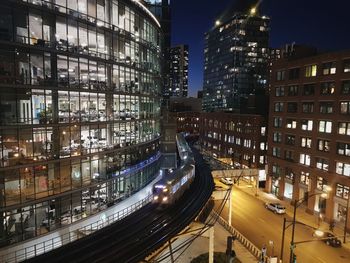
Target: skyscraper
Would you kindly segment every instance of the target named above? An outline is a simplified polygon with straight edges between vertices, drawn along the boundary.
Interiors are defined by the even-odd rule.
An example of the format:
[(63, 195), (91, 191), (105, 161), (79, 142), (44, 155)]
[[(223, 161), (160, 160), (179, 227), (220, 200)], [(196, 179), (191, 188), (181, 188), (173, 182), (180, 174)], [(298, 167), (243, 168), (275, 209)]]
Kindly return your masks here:
[(188, 91), (188, 45), (177, 45), (179, 46), (172, 47), (170, 53), (170, 83), (169, 92), (170, 96), (181, 97), (187, 97)]
[(256, 3), (259, 1), (235, 1), (233, 5), (224, 12), (217, 20), (214, 27), (210, 31), (205, 34), (204, 65), (203, 100), (203, 109), (206, 111), (226, 110), (239, 112), (247, 101), (248, 95), (253, 94), (262, 94), (267, 84), (269, 51), (268, 47), (269, 31), (269, 18), (260, 15)]
[(170, 58), (171, 36), (171, 5), (170, 0), (144, 0), (144, 1), (149, 9), (157, 18), (160, 22), (161, 26), (162, 37), (161, 42), (161, 47), (163, 59), (162, 62), (162, 72), (163, 80), (162, 89), (162, 93), (164, 104), (167, 104), (168, 99), (171, 95), (169, 92), (170, 84), (169, 80), (170, 72)]
[(0, 3), (0, 246), (7, 245), (46, 234), (98, 213), (143, 187), (155, 178), (159, 170), (160, 104), (160, 25), (148, 9), (137, 1), (126, 0), (72, 1), (68, 0), (52, 1), (15, 1), (5, 0)]

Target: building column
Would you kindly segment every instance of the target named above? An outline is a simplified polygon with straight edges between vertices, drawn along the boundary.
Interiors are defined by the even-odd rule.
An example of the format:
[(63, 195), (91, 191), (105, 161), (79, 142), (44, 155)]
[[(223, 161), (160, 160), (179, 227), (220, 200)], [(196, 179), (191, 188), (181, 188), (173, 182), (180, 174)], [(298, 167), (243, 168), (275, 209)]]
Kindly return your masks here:
[(265, 192), (270, 193), (271, 193), (272, 189), (272, 176), (269, 175), (268, 169), (266, 169), (267, 173), (266, 181), (265, 186)]
[[(328, 194), (328, 198), (326, 200), (326, 207), (325, 216), (324, 220), (327, 222), (331, 222), (334, 218), (334, 190), (329, 193)], [(331, 189), (336, 189), (336, 183), (335, 185), (334, 183), (330, 185)]]
[[(334, 216), (334, 196), (331, 192), (330, 195), (327, 199), (326, 202), (326, 208), (324, 221), (329, 222), (331, 222), (333, 220)], [(332, 189), (334, 189), (333, 187)]]
[(295, 200), (299, 200), (300, 196), (299, 198), (299, 189), (300, 191), (299, 183), (300, 177), (295, 174), (294, 173), (293, 186), (293, 194), (292, 199)]
[[(308, 198), (308, 200), (307, 205), (306, 212), (310, 214), (314, 214), (314, 209), (316, 198), (316, 196), (315, 196)], [(309, 180), (309, 185), (308, 190), (309, 196), (313, 194), (314, 194), (316, 187), (316, 180), (315, 176), (311, 176), (311, 174)]]
[(282, 176), (280, 177), (279, 178), (279, 185), (278, 198), (282, 200), (284, 200), (285, 183), (284, 177)]

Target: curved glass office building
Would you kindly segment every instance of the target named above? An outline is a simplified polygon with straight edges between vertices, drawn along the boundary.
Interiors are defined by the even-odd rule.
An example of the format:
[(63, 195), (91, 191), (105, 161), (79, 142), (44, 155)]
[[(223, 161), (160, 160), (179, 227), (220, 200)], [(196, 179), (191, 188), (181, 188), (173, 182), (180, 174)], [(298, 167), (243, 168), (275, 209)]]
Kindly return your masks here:
[(82, 219), (98, 212), (139, 190), (152, 180), (159, 171), (160, 101), (160, 27), (153, 15), (136, 0), (2, 0), (0, 4), (0, 211), (0, 242), (2, 246), (39, 236)]

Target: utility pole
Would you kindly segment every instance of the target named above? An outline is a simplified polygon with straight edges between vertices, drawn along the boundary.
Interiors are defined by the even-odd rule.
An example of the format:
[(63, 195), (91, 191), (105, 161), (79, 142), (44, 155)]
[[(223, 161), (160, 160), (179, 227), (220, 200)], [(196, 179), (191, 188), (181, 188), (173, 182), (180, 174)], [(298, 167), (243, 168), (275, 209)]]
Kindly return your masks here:
[(347, 206), (345, 218), (344, 233), (343, 243), (346, 243), (347, 227), (348, 220), (349, 210), (349, 203), (350, 197), (348, 193), (347, 204)]
[(229, 217), (228, 222), (229, 220), (229, 226), (232, 226), (232, 197), (233, 185), (231, 185), (229, 195)]
[(170, 239), (168, 243), (169, 243), (169, 248), (171, 260), (171, 263), (172, 263), (176, 262), (174, 260), (172, 249), (171, 242)]
[(284, 217), (283, 225), (282, 238), (281, 248), (280, 259), (281, 263), (283, 261), (284, 245), (285, 232), (286, 226), (286, 218)]
[(214, 225), (212, 225), (209, 230), (209, 263), (214, 263)]
[(258, 196), (259, 184), (259, 171), (256, 177), (256, 191), (255, 196), (257, 197)]

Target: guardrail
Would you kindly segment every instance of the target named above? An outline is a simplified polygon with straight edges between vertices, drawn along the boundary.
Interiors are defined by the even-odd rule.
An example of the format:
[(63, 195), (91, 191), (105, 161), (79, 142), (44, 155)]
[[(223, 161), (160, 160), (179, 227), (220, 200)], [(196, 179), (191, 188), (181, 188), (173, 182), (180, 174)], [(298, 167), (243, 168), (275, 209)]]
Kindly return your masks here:
[(13, 262), (19, 262), (45, 253), (79, 239), (113, 223), (122, 219), (149, 203), (153, 198), (152, 194), (137, 202), (132, 205), (121, 210), (116, 213), (109, 216), (101, 219), (88, 225), (69, 232), (60, 236), (41, 242), (39, 242), (31, 246), (14, 251), (1, 256), (0, 257), (0, 262), (12, 263)]
[[(250, 241), (243, 235), (237, 230), (233, 227), (229, 225), (227, 221), (220, 216), (216, 211), (212, 211), (212, 213), (214, 217), (218, 218), (218, 222), (232, 235), (236, 237), (236, 241), (237, 240), (254, 256), (259, 260), (261, 260), (262, 254), (261, 250)], [(263, 262), (268, 262), (268, 258), (269, 257), (265, 256)]]

